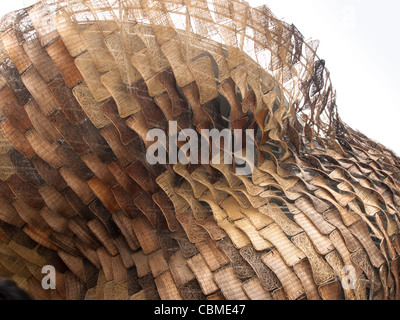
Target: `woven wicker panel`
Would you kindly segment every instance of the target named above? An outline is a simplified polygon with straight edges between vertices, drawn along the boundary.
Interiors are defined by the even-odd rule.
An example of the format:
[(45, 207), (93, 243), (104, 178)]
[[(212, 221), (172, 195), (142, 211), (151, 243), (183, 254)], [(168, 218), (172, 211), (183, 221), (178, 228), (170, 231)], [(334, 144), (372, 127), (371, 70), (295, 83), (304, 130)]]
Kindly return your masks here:
[(249, 300), (242, 288), (242, 283), (236, 276), (232, 267), (228, 267), (222, 269), (215, 273), (214, 277), (215, 281), (220, 288), (222, 293), (227, 300)]
[(271, 252), (262, 256), (263, 262), (275, 273), (282, 284), (285, 292), (289, 300), (295, 300), (301, 297), (305, 292), (304, 288), (299, 279), (296, 275), (285, 263), (277, 251), (271, 251)]
[[(325, 63), (317, 54), (318, 41), (306, 39), (295, 26), (277, 19), (267, 7), (252, 8), (241, 0), (190, 1), (136, 0), (122, 2), (42, 0), (29, 8), (6, 15), (0, 26), (0, 231), (0, 275), (13, 279), (35, 299), (179, 299), (236, 300), (399, 299), (400, 160), (393, 152), (343, 123), (339, 115), (335, 92)], [(187, 140), (177, 143), (182, 148), (195, 135), (203, 138), (205, 148), (211, 151), (218, 143), (207, 139), (203, 130), (254, 130), (254, 160), (246, 150), (247, 144), (242, 140), (242, 155), (236, 154), (231, 164), (215, 160), (225, 158), (223, 142), (215, 154), (209, 154), (210, 163), (173, 163), (150, 165), (145, 154), (153, 143), (146, 139), (149, 130), (157, 129), (169, 136), (163, 147), (173, 159), (172, 122), (176, 120), (178, 130), (193, 129)], [(43, 265), (54, 265), (57, 273), (57, 290), (45, 293), (40, 286)], [(343, 266), (353, 266), (356, 272), (355, 287), (347, 290), (339, 280), (346, 280)], [(240, 160), (246, 160), (253, 170), (246, 175), (239, 175)]]

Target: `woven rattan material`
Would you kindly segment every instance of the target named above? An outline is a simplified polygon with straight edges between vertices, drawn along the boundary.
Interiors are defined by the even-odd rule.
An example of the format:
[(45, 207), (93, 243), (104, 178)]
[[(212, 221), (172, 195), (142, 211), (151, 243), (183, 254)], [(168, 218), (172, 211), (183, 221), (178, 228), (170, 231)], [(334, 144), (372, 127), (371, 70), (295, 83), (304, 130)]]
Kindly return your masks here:
[[(28, 8), (5, 15), (0, 24), (0, 274), (12, 278), (35, 299), (166, 299), (251, 300), (294, 299), (400, 299), (399, 260), (400, 160), (394, 153), (343, 123), (339, 117), (335, 92), (324, 62), (317, 54), (318, 41), (306, 39), (295, 26), (277, 19), (266, 6), (252, 8), (241, 0), (151, 1), (43, 0)], [(209, 156), (211, 163), (177, 163), (150, 165), (145, 154), (152, 142), (146, 140), (148, 131), (155, 128), (169, 136), (173, 124), (166, 121), (176, 121), (179, 130), (194, 129), (198, 137), (206, 137), (202, 129), (254, 130), (254, 159), (236, 155), (232, 164), (215, 162), (215, 154)], [(47, 292), (41, 288), (41, 267), (55, 265), (57, 290)], [(344, 287), (345, 267), (355, 268), (354, 288)], [(247, 159), (253, 168), (247, 175), (238, 175), (239, 159)], [(163, 144), (168, 156), (173, 156), (169, 138)], [(209, 140), (205, 146), (211, 151), (217, 142)], [(219, 154), (227, 158), (222, 142)]]

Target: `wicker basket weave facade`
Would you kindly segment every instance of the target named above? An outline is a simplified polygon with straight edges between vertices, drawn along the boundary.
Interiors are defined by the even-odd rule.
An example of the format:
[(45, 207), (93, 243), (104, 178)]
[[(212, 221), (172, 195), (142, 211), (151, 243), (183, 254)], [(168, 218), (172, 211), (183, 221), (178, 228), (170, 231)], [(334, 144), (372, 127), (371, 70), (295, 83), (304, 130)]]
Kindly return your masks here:
[[(4, 17), (1, 24), (0, 79), (0, 276), (11, 278), (35, 299), (140, 299), (317, 300), (400, 299), (400, 159), (390, 150), (348, 127), (339, 117), (333, 88), (324, 61), (317, 56), (318, 41), (307, 41), (295, 27), (277, 19), (267, 7), (253, 8), (241, 0), (46, 0)], [(179, 129), (210, 129), (255, 129), (256, 156), (252, 173), (246, 176), (236, 174), (236, 164), (184, 164), (150, 165), (146, 159), (146, 151), (152, 144), (145, 140), (149, 130), (156, 128), (168, 133), (170, 121), (176, 121)], [(48, 264), (56, 269), (56, 290), (43, 290), (41, 269)], [(345, 286), (349, 268), (354, 269), (352, 287)]]

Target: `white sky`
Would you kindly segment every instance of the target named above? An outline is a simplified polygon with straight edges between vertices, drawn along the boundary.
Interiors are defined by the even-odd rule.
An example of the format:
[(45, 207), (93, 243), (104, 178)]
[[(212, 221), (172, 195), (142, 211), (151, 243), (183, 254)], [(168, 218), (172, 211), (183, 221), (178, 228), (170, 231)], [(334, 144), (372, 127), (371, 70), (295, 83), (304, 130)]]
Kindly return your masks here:
[[(307, 39), (311, 38), (320, 40), (319, 57), (326, 60), (326, 65), (330, 72), (333, 84), (337, 91), (337, 101), (341, 118), (352, 127), (361, 131), (371, 138), (380, 142), (400, 155), (400, 137), (396, 133), (400, 123), (400, 103), (398, 97), (398, 90), (400, 70), (400, 64), (396, 58), (400, 51), (398, 16), (400, 9), (400, 0), (382, 0), (378, 2), (371, 0), (247, 0), (253, 7), (265, 4), (270, 7), (277, 17), (295, 25)], [(29, 4), (33, 0), (18, 0), (6, 1), (2, 0), (0, 6), (0, 16), (6, 13), (23, 7), (24, 3)]]
[(255, 6), (266, 4), (277, 17), (295, 25), (306, 38), (320, 39), (319, 57), (326, 60), (326, 65), (330, 72), (333, 85), (337, 91), (337, 102), (341, 118), (353, 128), (359, 130), (371, 138), (378, 141), (400, 155), (400, 135), (397, 130), (400, 126), (400, 104), (398, 96), (399, 88), (400, 63), (396, 59), (400, 51), (398, 15), (400, 11), (400, 0), (382, 0), (378, 2), (370, 0), (249, 0), (250, 5)]

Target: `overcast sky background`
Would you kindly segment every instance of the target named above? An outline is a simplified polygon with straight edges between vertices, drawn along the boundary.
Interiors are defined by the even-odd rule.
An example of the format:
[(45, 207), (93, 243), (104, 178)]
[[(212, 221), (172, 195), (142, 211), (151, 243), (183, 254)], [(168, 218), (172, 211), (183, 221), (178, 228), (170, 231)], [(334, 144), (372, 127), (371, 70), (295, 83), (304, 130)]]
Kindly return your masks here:
[[(370, 0), (249, 0), (250, 6), (268, 5), (277, 17), (295, 25), (307, 39), (320, 39), (319, 57), (326, 60), (326, 65), (331, 74), (331, 80), (337, 92), (337, 102), (341, 118), (353, 128), (359, 130), (371, 138), (380, 142), (400, 155), (400, 104), (398, 96), (399, 88), (400, 63), (398, 59), (400, 51), (398, 15), (400, 11), (400, 0), (382, 0), (378, 2)], [(0, 6), (0, 15), (24, 7), (24, 4), (30, 4), (33, 0), (18, 0), (6, 1), (2, 0)]]

